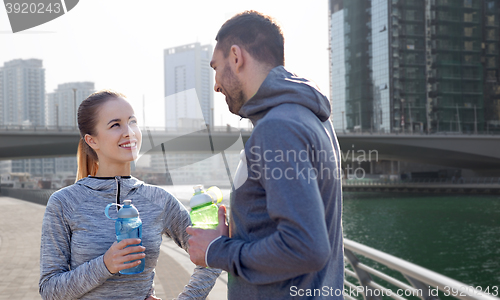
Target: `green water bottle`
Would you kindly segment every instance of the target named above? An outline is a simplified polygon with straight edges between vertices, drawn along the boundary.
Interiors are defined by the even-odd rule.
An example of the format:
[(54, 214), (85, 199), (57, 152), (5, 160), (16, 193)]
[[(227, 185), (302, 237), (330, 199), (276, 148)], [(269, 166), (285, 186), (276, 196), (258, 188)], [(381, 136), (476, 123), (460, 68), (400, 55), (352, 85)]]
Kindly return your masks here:
[(191, 212), (190, 213), (190, 217), (194, 228), (211, 229), (215, 229), (218, 225), (218, 208), (216, 204), (222, 201), (222, 193), (218, 187), (213, 186), (204, 192), (203, 185), (197, 185), (193, 187), (194, 193), (190, 201)]

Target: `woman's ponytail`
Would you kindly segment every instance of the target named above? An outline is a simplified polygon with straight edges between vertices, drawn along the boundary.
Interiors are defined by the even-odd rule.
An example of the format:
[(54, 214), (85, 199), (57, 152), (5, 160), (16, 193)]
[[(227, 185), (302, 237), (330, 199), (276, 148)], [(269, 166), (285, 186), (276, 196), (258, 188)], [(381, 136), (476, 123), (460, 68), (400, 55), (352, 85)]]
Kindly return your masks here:
[(98, 161), (93, 157), (92, 153), (89, 156), (89, 152), (96, 152), (92, 148), (91, 149), (81, 137), (80, 139), (77, 152), (77, 163), (78, 165), (76, 178), (75, 183), (79, 180), (88, 176), (88, 175), (95, 176), (97, 172), (98, 168)]

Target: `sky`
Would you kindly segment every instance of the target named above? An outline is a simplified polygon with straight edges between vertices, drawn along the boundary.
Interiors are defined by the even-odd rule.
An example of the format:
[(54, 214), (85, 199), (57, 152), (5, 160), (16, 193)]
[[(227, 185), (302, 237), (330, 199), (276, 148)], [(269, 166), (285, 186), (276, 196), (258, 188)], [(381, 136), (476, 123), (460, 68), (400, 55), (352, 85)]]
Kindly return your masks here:
[[(314, 80), (322, 91), (329, 97), (328, 36), (328, 5), (326, 0), (264, 0), (240, 1), (210, 0), (184, 0), (180, 1), (160, 0), (135, 1), (123, 0), (84, 0), (63, 16), (36, 27), (13, 34), (4, 5), (0, 6), (0, 65), (9, 60), (20, 58), (24, 59), (35, 58), (42, 59), (45, 70), (46, 83), (45, 88), (47, 93), (55, 91), (58, 84), (77, 81), (94, 81), (97, 89), (110, 88), (125, 94), (133, 105), (140, 124), (143, 114), (143, 100), (144, 96), (145, 118), (142, 125), (164, 127), (164, 86), (163, 49), (196, 42), (215, 45), (215, 36), (221, 25), (229, 18), (239, 12), (250, 9), (256, 10), (274, 17), (281, 23), (285, 38), (285, 67), (298, 75)], [(214, 93), (214, 121), (216, 126), (229, 124), (234, 127), (247, 128), (249, 122), (229, 113), (222, 94)]]

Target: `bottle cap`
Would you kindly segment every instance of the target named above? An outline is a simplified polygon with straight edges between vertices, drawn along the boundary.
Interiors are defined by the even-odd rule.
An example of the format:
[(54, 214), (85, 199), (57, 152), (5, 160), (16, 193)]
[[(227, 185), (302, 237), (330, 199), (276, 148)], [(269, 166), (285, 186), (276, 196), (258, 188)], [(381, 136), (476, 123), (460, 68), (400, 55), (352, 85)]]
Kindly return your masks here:
[(213, 202), (212, 197), (204, 192), (203, 189), (203, 185), (197, 185), (192, 188), (196, 191), (195, 192), (193, 196), (190, 200), (190, 207), (193, 208), (200, 205), (208, 203)]
[(132, 200), (124, 200), (124, 204), (120, 210), (118, 212), (118, 218), (131, 218), (138, 217), (139, 215), (139, 213), (137, 209), (131, 204)]
[(196, 194), (203, 193), (203, 185), (197, 185), (193, 187), (194, 191), (194, 195)]

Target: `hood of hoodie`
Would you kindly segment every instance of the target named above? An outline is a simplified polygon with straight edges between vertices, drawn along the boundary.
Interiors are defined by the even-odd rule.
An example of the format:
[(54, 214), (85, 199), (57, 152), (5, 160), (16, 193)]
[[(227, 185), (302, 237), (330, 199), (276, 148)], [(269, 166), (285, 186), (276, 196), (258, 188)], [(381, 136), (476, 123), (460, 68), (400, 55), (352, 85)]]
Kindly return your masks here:
[(130, 193), (139, 188), (144, 184), (144, 182), (132, 176), (99, 177), (94, 177), (89, 175), (89, 176), (81, 179), (75, 183), (79, 185), (84, 186), (93, 190), (101, 192), (107, 195), (113, 195), (118, 199), (117, 203), (122, 203)]
[(301, 105), (309, 109), (323, 122), (329, 118), (331, 113), (331, 104), (327, 97), (319, 91), (319, 89), (315, 83), (307, 79), (299, 77), (285, 69), (282, 65), (272, 69), (259, 88), (256, 94), (245, 103), (240, 109), (239, 116), (250, 119), (254, 125), (260, 119), (272, 108), (284, 103), (293, 103)]

